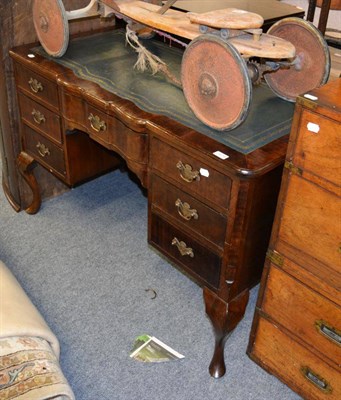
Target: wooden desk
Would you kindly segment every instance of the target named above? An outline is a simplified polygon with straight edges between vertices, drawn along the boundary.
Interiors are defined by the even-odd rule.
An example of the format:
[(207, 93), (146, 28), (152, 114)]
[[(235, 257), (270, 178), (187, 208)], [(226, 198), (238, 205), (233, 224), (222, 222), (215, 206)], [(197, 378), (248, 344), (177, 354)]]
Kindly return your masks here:
[[(187, 109), (181, 89), (171, 85), (162, 77), (136, 73), (130, 64), (135, 62), (137, 55), (128, 47), (124, 46), (124, 32), (115, 31), (74, 42), (62, 60), (53, 60), (42, 56), (39, 49), (32, 50), (31, 46), (20, 47), (11, 51), (15, 66), (21, 118), (22, 151), (19, 157), (20, 169), (33, 190), (34, 198), (28, 211), (34, 213), (40, 208), (39, 188), (33, 174), (33, 167), (36, 161), (70, 186), (115, 166), (119, 154), (148, 190), (148, 241), (203, 287), (206, 310), (214, 328), (215, 350), (210, 369), (211, 376), (220, 377), (225, 373), (224, 346), (227, 337), (243, 317), (251, 287), (259, 282), (272, 223), (291, 123), (293, 105), (273, 96), (266, 86), (254, 90), (254, 101), (248, 118), (237, 130), (225, 134), (206, 130)], [(178, 49), (171, 49), (160, 42), (154, 42), (160, 56), (170, 57), (173, 66), (183, 53)], [(133, 101), (123, 98), (132, 95)], [(175, 119), (185, 120), (186, 125)], [(96, 68), (102, 68), (96, 76)], [(114, 94), (120, 88), (121, 95)]]

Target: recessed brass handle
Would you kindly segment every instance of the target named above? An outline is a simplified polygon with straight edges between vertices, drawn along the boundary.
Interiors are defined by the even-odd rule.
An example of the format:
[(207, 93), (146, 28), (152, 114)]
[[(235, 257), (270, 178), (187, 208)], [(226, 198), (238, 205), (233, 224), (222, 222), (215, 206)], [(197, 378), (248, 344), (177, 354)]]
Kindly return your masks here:
[(38, 110), (33, 109), (31, 115), (32, 113), (33, 119), (39, 126), (42, 123), (46, 122), (46, 119), (44, 115)]
[(107, 128), (105, 121), (101, 120), (100, 117), (91, 113), (90, 112), (88, 119), (93, 130), (94, 130), (97, 132), (105, 131)]
[(38, 81), (38, 80), (31, 77), (28, 82), (31, 89), (34, 93), (38, 93), (40, 91), (42, 92), (44, 88), (41, 82)]
[(199, 181), (200, 179), (200, 172), (196, 170), (193, 170), (193, 168), (191, 165), (187, 164), (183, 164), (182, 161), (179, 161), (176, 165), (176, 166), (180, 173), (180, 176), (184, 181), (189, 182), (189, 183), (195, 181), (193, 180)]
[(186, 243), (182, 241), (180, 241), (175, 237), (174, 237), (171, 243), (171, 244), (176, 246), (178, 249), (182, 257), (183, 256), (189, 256), (192, 258), (194, 257), (194, 253), (192, 248), (189, 247), (188, 248)]
[(324, 392), (326, 393), (330, 393), (332, 392), (332, 388), (330, 384), (323, 378), (321, 377), (312, 370), (307, 366), (302, 366), (301, 368), (301, 372), (306, 379), (313, 384), (318, 388)]
[(176, 208), (177, 207), (179, 215), (184, 219), (188, 221), (192, 219), (192, 218), (196, 220), (198, 219), (198, 213), (196, 209), (191, 209), (189, 204), (187, 202), (183, 202), (178, 198), (175, 203)]
[(39, 140), (36, 146), (37, 150), (38, 148), (38, 152), (42, 157), (49, 156), (50, 156), (50, 150), (44, 145), (46, 144), (40, 143), (40, 141)]
[(326, 337), (340, 346), (341, 346), (341, 331), (335, 328), (326, 322), (322, 320), (318, 320), (316, 321), (315, 322), (315, 327), (317, 328), (318, 332), (322, 334)]

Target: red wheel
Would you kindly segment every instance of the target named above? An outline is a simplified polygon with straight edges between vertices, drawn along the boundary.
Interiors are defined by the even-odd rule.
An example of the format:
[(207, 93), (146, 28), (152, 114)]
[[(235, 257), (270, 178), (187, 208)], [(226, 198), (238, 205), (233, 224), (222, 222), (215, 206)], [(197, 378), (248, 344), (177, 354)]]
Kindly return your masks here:
[(33, 21), (38, 38), (42, 46), (49, 55), (56, 57), (61, 57), (65, 52), (68, 46), (69, 38), (69, 30), (68, 21), (63, 4), (61, 0), (33, 0)]
[(330, 70), (330, 58), (328, 46), (325, 41), (322, 35), (310, 22), (297, 18), (287, 18), (277, 22), (268, 30), (268, 34), (282, 38), (292, 43), (296, 49), (297, 64), (287, 69), (280, 69), (276, 71), (264, 74), (265, 80), (274, 93), (286, 100), (295, 101), (297, 96), (322, 85), (327, 82)]
[(234, 47), (215, 36), (209, 34), (200, 36), (191, 42), (184, 53), (181, 68), (181, 77), (184, 94), (187, 101), (190, 107), (198, 119), (208, 126), (217, 130), (230, 130), (241, 124), (246, 118), (251, 101), (252, 87), (246, 64), (239, 53)]

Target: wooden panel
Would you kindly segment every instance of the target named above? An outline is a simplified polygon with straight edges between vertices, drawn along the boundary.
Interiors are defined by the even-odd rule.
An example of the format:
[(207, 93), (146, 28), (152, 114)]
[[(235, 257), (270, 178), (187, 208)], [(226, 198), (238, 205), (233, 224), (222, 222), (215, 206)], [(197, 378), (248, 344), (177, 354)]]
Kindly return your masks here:
[[(200, 196), (221, 207), (228, 208), (230, 199), (231, 179), (211, 168), (199, 160), (168, 145), (153, 136), (151, 150), (151, 166), (166, 176), (170, 178), (184, 189)], [(181, 176), (177, 166), (179, 162), (189, 165), (193, 171), (199, 172), (199, 180), (194, 180), (191, 182), (186, 182)]]
[[(152, 214), (151, 217), (151, 221), (150, 242), (162, 252), (182, 266), (186, 271), (201, 283), (207, 284), (212, 287), (217, 288), (219, 287), (219, 280), (222, 260), (218, 255), (210, 251), (195, 240), (161, 219), (158, 215)], [(174, 237), (186, 244), (187, 248), (191, 248), (193, 252), (193, 258), (189, 255), (181, 255), (176, 245), (172, 244)]]
[(18, 87), (25, 92), (25, 94), (40, 102), (48, 107), (51, 106), (57, 111), (59, 106), (58, 98), (57, 85), (44, 77), (29, 69), (19, 66), (17, 63), (15, 66), (16, 72), (16, 76)]
[(337, 272), (340, 272), (341, 254), (339, 250), (341, 242), (341, 224), (336, 222), (341, 220), (341, 202), (339, 197), (295, 175), (290, 175), (289, 184), (284, 201), (285, 205), (281, 219), (278, 236), (280, 240), (288, 243), (296, 249), (299, 257), (307, 257), (316, 259), (325, 264)]
[(339, 186), (341, 185), (341, 123), (327, 118), (321, 118), (318, 114), (314, 113), (309, 110), (303, 110), (299, 128), (300, 133), (297, 140), (295, 152), (293, 159), (294, 165), (306, 171), (310, 171)]
[(280, 270), (272, 266), (269, 272), (267, 284), (264, 296), (262, 309), (279, 323), (299, 337), (308, 344), (334, 361), (337, 365), (341, 365), (341, 309), (334, 304)]
[[(50, 141), (45, 137), (39, 134), (30, 128), (26, 125), (23, 125), (23, 131), (25, 147), (26, 152), (31, 155), (43, 165), (50, 170), (51, 169), (64, 177), (66, 174), (63, 150), (58, 147)], [(40, 149), (40, 144), (46, 148), (46, 154), (44, 154)]]
[(341, 394), (340, 367), (334, 368), (323, 362), (316, 356), (307, 349), (282, 332), (279, 328), (265, 319), (260, 318), (257, 335), (254, 343), (253, 356), (272, 373), (274, 373), (281, 379), (305, 398), (311, 400), (320, 400), (324, 399), (333, 400), (341, 399)]
[[(226, 217), (200, 202), (196, 199), (155, 175), (153, 175), (150, 189), (152, 194), (151, 195), (152, 206), (158, 208), (160, 212), (164, 212), (176, 219), (179, 222), (186, 225), (186, 227), (193, 230), (222, 248), (225, 240), (226, 222)], [(196, 216), (186, 220), (181, 211), (179, 201), (188, 204), (190, 209), (196, 211)]]
[(21, 116), (24, 122), (29, 125), (33, 128), (54, 141), (60, 144), (62, 143), (61, 128), (61, 124), (60, 117), (38, 103), (32, 100), (28, 97), (22, 94), (19, 94), (19, 103), (21, 111)]

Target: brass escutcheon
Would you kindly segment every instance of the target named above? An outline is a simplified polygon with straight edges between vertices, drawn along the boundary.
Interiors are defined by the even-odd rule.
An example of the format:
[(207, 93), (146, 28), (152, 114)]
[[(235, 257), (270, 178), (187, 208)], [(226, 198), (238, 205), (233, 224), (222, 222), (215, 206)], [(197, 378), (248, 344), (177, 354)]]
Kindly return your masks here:
[(42, 157), (49, 156), (50, 156), (50, 151), (44, 144), (40, 143), (40, 141), (39, 140), (36, 146), (37, 150), (38, 148), (38, 152)]
[(198, 213), (196, 209), (191, 209), (189, 204), (187, 202), (183, 202), (178, 198), (175, 203), (176, 208), (177, 207), (179, 215), (184, 219), (188, 221), (192, 219), (192, 218), (196, 220), (198, 219)]
[(193, 172), (193, 168), (191, 165), (187, 164), (183, 164), (182, 161), (178, 161), (178, 162), (176, 165), (177, 168), (180, 172), (180, 177), (185, 181), (190, 183), (194, 181), (194, 180), (199, 181), (200, 179), (200, 175), (199, 171), (195, 170)]
[(181, 241), (180, 241), (175, 237), (174, 237), (171, 243), (171, 244), (176, 246), (178, 249), (182, 257), (183, 256), (189, 256), (192, 258), (194, 257), (194, 253), (192, 248), (188, 247), (187, 246), (185, 242)]
[(38, 110), (33, 109), (31, 115), (32, 113), (33, 119), (36, 123), (40, 125), (42, 123), (46, 122), (46, 119), (44, 115)]
[(93, 130), (94, 130), (97, 132), (105, 131), (107, 129), (105, 121), (101, 120), (100, 121), (100, 117), (96, 115), (95, 116), (91, 113), (90, 112), (88, 119)]
[(44, 88), (41, 82), (38, 81), (38, 80), (31, 77), (28, 82), (29, 85), (31, 89), (34, 93), (38, 93), (40, 91), (42, 92)]

